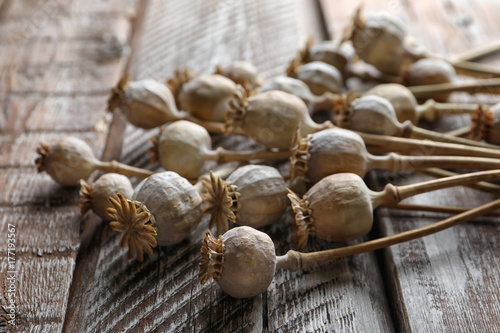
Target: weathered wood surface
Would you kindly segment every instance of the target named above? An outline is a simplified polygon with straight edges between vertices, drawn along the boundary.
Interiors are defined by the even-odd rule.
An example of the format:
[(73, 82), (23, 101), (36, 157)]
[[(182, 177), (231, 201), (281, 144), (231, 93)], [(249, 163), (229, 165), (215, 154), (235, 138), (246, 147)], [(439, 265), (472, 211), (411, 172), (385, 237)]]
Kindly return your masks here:
[[(155, 250), (154, 255), (142, 264), (127, 260), (124, 251), (118, 247), (119, 236), (106, 226), (94, 254), (97, 258), (95, 269), (87, 279), (86, 293), (77, 296), (87, 305), (81, 312), (66, 318), (67, 322), (84, 323), (89, 331), (155, 331), (176, 332), (193, 331), (232, 332), (237, 331), (254, 332), (323, 331), (335, 328), (341, 331), (393, 331), (382, 282), (374, 255), (370, 254), (336, 262), (317, 270), (293, 274), (278, 272), (273, 283), (266, 294), (247, 300), (237, 300), (226, 295), (212, 282), (204, 286), (199, 285), (198, 276), (199, 248), (208, 223), (205, 219), (190, 238), (177, 246)], [(135, 77), (165, 80), (174, 70), (188, 66), (200, 73), (212, 72), (216, 64), (227, 64), (233, 60), (242, 59), (254, 63), (265, 78), (283, 73), (288, 62), (309, 35), (321, 37), (317, 23), (305, 20), (316, 13), (308, 2), (291, 0), (274, 3), (264, 1), (250, 2), (200, 2), (188, 1), (182, 3), (151, 1), (146, 13), (144, 28), (137, 51), (137, 60), (131, 70)], [(127, 163), (152, 168), (147, 157), (148, 139), (157, 132), (138, 130), (128, 126), (121, 160)], [(291, 245), (291, 219), (288, 215), (274, 227), (266, 229), (275, 240), (279, 254), (285, 253)], [(254, 146), (247, 139), (214, 137), (214, 141), (226, 147), (235, 148)], [(333, 244), (314, 244), (309, 250), (324, 248)], [(65, 325), (65, 330), (71, 333), (73, 326)]]
[[(423, 239), (392, 247), (383, 251), (383, 271), (396, 329), (405, 332), (500, 332), (500, 305), (499, 280), (500, 275), (498, 237), (498, 219), (484, 218)], [(500, 3), (489, 1), (431, 1), (403, 2), (365, 1), (365, 10), (383, 10), (401, 17), (407, 25), (409, 33), (428, 50), (437, 55), (452, 56), (500, 39), (499, 24)], [(427, 225), (445, 217), (440, 214), (400, 212), (382, 208), (378, 213), (378, 228), (380, 237)], [(466, 188), (455, 188), (418, 196), (407, 201), (412, 203), (472, 207), (490, 201), (493, 196)], [(324, 11), (331, 35), (337, 36), (360, 1), (334, 1), (323, 0)], [(371, 188), (382, 189), (386, 183), (403, 184), (414, 183), (431, 178), (407, 173), (392, 175), (380, 172), (369, 176)], [(435, 124), (422, 124), (439, 131), (443, 131), (467, 125), (471, 122), (465, 115), (439, 119)], [(499, 102), (498, 96), (472, 95), (456, 93), (451, 98), (457, 101)], [(500, 65), (500, 53), (486, 58), (484, 63)]]
[[(311, 270), (294, 273), (277, 272), (273, 283), (264, 295), (248, 300), (238, 300), (225, 295), (213, 281), (202, 287), (198, 281), (199, 247), (208, 223), (204, 220), (190, 238), (175, 247), (155, 249), (154, 255), (143, 263), (127, 261), (125, 251), (118, 246), (119, 235), (88, 214), (82, 222), (77, 207), (77, 189), (60, 188), (46, 175), (38, 175), (33, 165), (35, 145), (42, 140), (51, 141), (66, 135), (75, 135), (88, 141), (98, 156), (103, 150), (106, 134), (96, 122), (101, 123), (109, 88), (117, 81), (129, 57), (129, 39), (133, 24), (133, 2), (106, 1), (79, 2), (66, 0), (43, 2), (0, 0), (0, 81), (0, 237), (7, 236), (7, 224), (16, 223), (18, 332), (182, 332), (186, 331), (213, 332), (289, 332), (498, 331), (498, 270), (496, 250), (497, 219), (483, 219), (448, 232), (387, 250), (378, 258), (372, 253), (345, 259)], [(254, 63), (265, 78), (283, 73), (288, 62), (309, 36), (324, 37), (318, 14), (322, 9), (329, 30), (336, 38), (357, 4), (351, 1), (309, 1), (305, 0), (261, 1), (169, 1), (151, 0), (146, 9), (143, 31), (138, 36), (136, 59), (131, 68), (134, 78), (166, 79), (177, 69), (190, 66), (200, 73), (211, 73), (216, 65), (240, 59)], [(473, 6), (457, 0), (450, 2), (391, 2), (389, 7), (377, 1), (365, 3), (366, 8), (384, 8), (401, 16), (409, 25), (410, 32), (437, 54), (452, 55), (500, 37), (496, 28), (498, 6), (495, 2), (475, 1)], [(436, 221), (444, 215), (380, 210), (377, 231), (368, 237), (390, 234)], [(160, 170), (159, 165), (150, 165), (147, 155), (148, 140), (156, 131), (143, 131), (127, 126), (121, 160), (133, 165)], [(486, 201), (492, 197), (465, 189), (456, 189), (418, 197), (419, 203), (473, 206)], [(291, 216), (287, 215), (275, 225), (264, 230), (272, 236), (279, 255), (291, 248)], [(375, 188), (390, 180), (398, 183), (413, 182), (424, 178), (407, 173), (393, 176), (378, 172), (370, 176), (370, 184)], [(0, 305), (5, 304), (7, 260), (6, 242), (0, 241)], [(215, 137), (214, 143), (231, 148), (254, 147), (247, 139)], [(468, 122), (462, 116), (433, 125), (441, 130)], [(315, 240), (307, 250), (330, 248), (337, 245)], [(453, 98), (468, 101), (468, 96), (461, 94)], [(107, 159), (118, 152), (107, 151)]]
[[(37, 174), (34, 164), (35, 148), (40, 141), (53, 142), (67, 135), (74, 135), (87, 141), (99, 156), (106, 136), (100, 130), (96, 131), (95, 126), (103, 116), (109, 89), (119, 77), (126, 59), (128, 38), (130, 32), (131, 2), (122, 2), (118, 9), (117, 2), (86, 1), (84, 6), (79, 1), (2, 1), (0, 9), (0, 215), (0, 305), (7, 305), (10, 271), (15, 271), (16, 327), (5, 326), (5, 308), (0, 311), (1, 331), (30, 332), (58, 332), (62, 330), (80, 241), (81, 219), (77, 203), (78, 188), (61, 188), (47, 174)], [(9, 225), (15, 226), (15, 256), (8, 252)], [(8, 267), (9, 257), (15, 258), (15, 270)]]

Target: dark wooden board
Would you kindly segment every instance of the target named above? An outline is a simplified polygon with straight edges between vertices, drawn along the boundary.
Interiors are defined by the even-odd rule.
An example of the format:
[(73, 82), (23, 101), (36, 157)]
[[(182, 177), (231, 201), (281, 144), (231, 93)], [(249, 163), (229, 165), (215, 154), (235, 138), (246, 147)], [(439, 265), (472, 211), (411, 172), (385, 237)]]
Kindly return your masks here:
[[(498, 290), (498, 278), (500, 271), (497, 241), (499, 219), (483, 218), (441, 233), (408, 243), (392, 247), (383, 251), (383, 275), (385, 280), (396, 328), (403, 332), (498, 332), (499, 326), (500, 294)], [(407, 24), (408, 30), (420, 44), (434, 54), (442, 56), (452, 56), (499, 39), (498, 24), (500, 3), (487, 1), (447, 1), (391, 2), (389, 6), (383, 1), (365, 2), (365, 10), (382, 10), (399, 16)], [(445, 218), (444, 214), (409, 212), (381, 209), (378, 212), (378, 236), (384, 236), (427, 225)], [(469, 189), (459, 187), (418, 196), (406, 201), (420, 204), (471, 207), (493, 200), (493, 196)], [(360, 1), (324, 1), (322, 3), (331, 34), (337, 38)], [(388, 182), (395, 184), (408, 184), (430, 179), (430, 177), (408, 173), (393, 175), (383, 172), (371, 173), (367, 180), (372, 188), (380, 190)], [(434, 124), (421, 124), (438, 131), (444, 131), (470, 124), (470, 119), (464, 115), (440, 119)], [(498, 102), (498, 97), (481, 95), (475, 96), (455, 92), (450, 99), (455, 101)], [(488, 58), (484, 63), (500, 64), (499, 54)]]
[[(82, 221), (78, 206), (78, 189), (60, 187), (46, 174), (37, 174), (34, 163), (36, 146), (42, 141), (52, 143), (65, 136), (76, 136), (88, 142), (97, 156), (101, 153), (106, 136), (105, 107), (109, 90), (121, 74), (127, 54), (128, 37), (134, 12), (129, 2), (88, 1), (84, 4), (76, 1), (1, 1), (0, 6), (0, 229), (0, 305), (6, 306), (10, 274), (9, 259), (15, 258), (16, 327), (4, 326), (4, 314), (2, 309), (0, 332), (61, 332), (68, 305), (70, 287), (73, 282), (77, 254), (80, 248)], [(7, 239), (13, 233), (15, 241), (15, 256), (7, 251)], [(15, 226), (14, 234), (10, 229)]]

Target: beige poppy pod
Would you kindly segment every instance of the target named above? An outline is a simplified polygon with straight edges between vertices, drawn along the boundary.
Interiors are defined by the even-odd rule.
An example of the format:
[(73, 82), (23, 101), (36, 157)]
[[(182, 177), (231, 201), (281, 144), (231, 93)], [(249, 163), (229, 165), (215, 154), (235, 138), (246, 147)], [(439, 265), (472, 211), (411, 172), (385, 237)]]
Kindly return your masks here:
[(225, 67), (217, 66), (216, 69), (216, 73), (226, 77), (230, 79), (236, 83), (244, 87), (249, 84), (250, 89), (255, 90), (262, 84), (262, 80), (259, 76), (257, 68), (252, 64), (248, 62), (244, 61), (233, 61), (229, 66)]
[(342, 49), (336, 44), (330, 41), (326, 41), (313, 45), (309, 48), (309, 52), (307, 56), (307, 62), (311, 62), (318, 61), (326, 63), (336, 68), (343, 74), (350, 59)]
[(46, 171), (55, 181), (64, 186), (77, 186), (80, 179), (87, 179), (93, 171), (98, 170), (109, 172), (119, 173), (131, 177), (145, 178), (154, 173), (152, 171), (141, 169), (123, 164), (116, 161), (104, 162), (97, 159), (89, 145), (84, 141), (75, 137), (65, 137), (52, 146), (45, 143), (40, 143), (36, 150), (39, 156), (36, 158), (35, 163), (39, 172)]
[(171, 171), (157, 173), (145, 179), (136, 187), (130, 201), (118, 193), (118, 200), (110, 199), (114, 208), (109, 209), (108, 213), (112, 218), (110, 225), (112, 229), (123, 233), (120, 242), (121, 247), (129, 246), (128, 256), (130, 260), (136, 254), (139, 261), (143, 261), (143, 252), (152, 255), (152, 250), (156, 245), (169, 246), (177, 244), (184, 240), (201, 221), (202, 213), (202, 200), (197, 190), (186, 179)]
[(419, 116), (417, 110), (417, 100), (408, 88), (402, 85), (394, 83), (389, 83), (387, 84), (380, 84), (367, 91), (364, 95), (375, 95), (384, 98), (390, 102), (394, 108), (398, 120), (402, 123), (408, 120), (417, 125)]
[(318, 96), (313, 94), (306, 83), (296, 78), (285, 76), (276, 76), (264, 82), (260, 88), (260, 92), (277, 90), (289, 93), (298, 97), (303, 100), (308, 107), (311, 113), (321, 110), (332, 110), (334, 102), (338, 96), (328, 92)]
[(405, 121), (404, 123), (400, 123), (396, 116), (394, 108), (390, 102), (384, 98), (373, 95), (367, 95), (355, 100), (352, 107), (352, 112), (349, 117), (348, 123), (346, 128), (356, 131), (367, 133), (394, 136), (407, 136), (412, 130), (412, 126), (410, 121)]
[(153, 151), (155, 160), (157, 159), (165, 170), (173, 171), (184, 177), (191, 179), (196, 179), (200, 175), (205, 162), (205, 156), (207, 152), (211, 150), (212, 142), (209, 134), (206, 129), (201, 126), (191, 122), (183, 120), (179, 120), (168, 125), (161, 131), (159, 137), (155, 139)]
[(286, 76), (277, 76), (265, 81), (260, 88), (260, 92), (263, 92), (277, 90), (289, 93), (298, 97), (304, 101), (307, 104), (311, 103), (314, 98), (309, 88), (305, 82), (292, 77)]
[(314, 184), (320, 181), (321, 179), (334, 173), (351, 172), (363, 177), (367, 171), (370, 163), (370, 155), (367, 151), (363, 140), (359, 135), (352, 131), (339, 128), (328, 129), (309, 135), (305, 138), (296, 137), (295, 145), (292, 149), (292, 154), (290, 158), (290, 171), (291, 183), (300, 178), (309, 183)]
[(369, 13), (363, 20), (360, 16), (360, 9), (358, 9), (353, 20), (353, 24), (348, 34), (348, 38), (351, 39), (354, 48), (360, 59), (373, 66), (383, 73), (394, 75), (399, 75), (404, 67), (423, 57), (422, 51), (413, 45), (406, 36), (406, 29), (404, 23), (397, 17), (384, 12), (377, 12)]
[[(410, 66), (407, 76), (407, 84), (411, 86), (428, 85), (433, 84), (448, 83), (456, 81), (456, 71), (450, 63), (442, 59), (426, 58), (417, 61)], [(433, 96), (436, 101), (446, 101), (451, 93), (445, 93)]]
[(64, 186), (77, 186), (80, 179), (87, 179), (94, 170), (99, 162), (96, 158), (90, 146), (84, 141), (75, 137), (64, 137), (58, 142), (51, 146), (42, 142), (36, 151), (40, 155), (35, 162), (38, 168), (38, 172), (46, 171), (55, 181)]
[(107, 209), (113, 207), (108, 198), (112, 197), (117, 200), (117, 193), (121, 193), (126, 197), (131, 197), (134, 191), (131, 182), (126, 176), (114, 173), (106, 173), (98, 178), (92, 185), (87, 184), (84, 179), (80, 180), (80, 197), (79, 204), (82, 217), (88, 210), (92, 210), (97, 216), (108, 222), (111, 218), (108, 214)]
[(239, 224), (259, 228), (271, 224), (280, 218), (286, 209), (287, 205), (287, 188), (283, 178), (277, 169), (269, 166), (259, 165), (248, 165), (239, 168), (235, 171), (224, 181), (219, 178), (212, 175), (210, 181), (204, 181), (204, 191), (202, 196), (207, 205), (205, 209), (205, 214), (211, 214), (211, 225), (217, 225), (219, 234), (221, 225), (226, 231), (228, 228), (228, 221), (235, 222)]
[(351, 173), (340, 173), (324, 178), (313, 186), (302, 198), (289, 190), (289, 196), (295, 216), (298, 229), (297, 239), (299, 248), (305, 247), (309, 236), (315, 236), (321, 239), (333, 242), (348, 242), (365, 235), (371, 230), (373, 222), (373, 197), (377, 194), (367, 188), (361, 177)]
[(212, 277), (217, 282), (221, 289), (231, 296), (237, 298), (244, 298), (253, 297), (265, 292), (271, 283), (276, 269), (276, 259), (274, 243), (268, 235), (250, 227), (243, 226), (231, 229), (223, 235), (216, 239), (207, 230), (207, 236), (205, 237), (201, 251), (202, 260), (200, 262), (200, 279), (202, 284)]
[(314, 61), (297, 67), (296, 78), (306, 83), (310, 89), (311, 92), (316, 95), (320, 95), (328, 92), (335, 93), (339, 93), (344, 90), (342, 74), (338, 69), (331, 65), (320, 61)]
[(179, 109), (189, 112), (194, 116), (202, 120), (223, 122), (225, 119), (225, 114), (229, 107), (229, 103), (232, 99), (237, 89), (237, 85), (230, 79), (221, 75), (215, 74), (198, 76), (183, 85), (177, 97)]
[(224, 125), (226, 135), (235, 132), (241, 132), (255, 140), (258, 143), (268, 148), (277, 148), (282, 150), (286, 150), (290, 149), (295, 133), (299, 128), (302, 136), (312, 133), (331, 126), (331, 123), (317, 124), (311, 118), (306, 104), (298, 97), (282, 91), (266, 91), (251, 97), (247, 101), (241, 94), (236, 96), (239, 98), (233, 103), (231, 108), (226, 115), (226, 121)]
[(183, 118), (183, 113), (178, 110), (176, 106), (174, 97), (168, 87), (163, 83), (150, 79), (129, 82), (127, 73), (120, 81), (116, 87), (112, 89), (111, 95), (108, 101), (108, 110), (112, 111), (116, 108), (120, 108), (129, 122), (135, 126), (145, 129), (149, 129), (158, 127), (168, 122)]

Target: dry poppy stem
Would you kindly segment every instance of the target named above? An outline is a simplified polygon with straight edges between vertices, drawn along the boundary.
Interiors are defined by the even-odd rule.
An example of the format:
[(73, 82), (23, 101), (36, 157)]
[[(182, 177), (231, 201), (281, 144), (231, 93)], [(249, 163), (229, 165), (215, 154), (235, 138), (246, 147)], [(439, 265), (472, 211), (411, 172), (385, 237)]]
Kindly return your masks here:
[(409, 126), (410, 131), (410, 137), (418, 139), (428, 139), (441, 142), (450, 143), (461, 144), (469, 146), (480, 147), (495, 149), (500, 149), (500, 146), (478, 141), (453, 136), (443, 133), (441, 133), (425, 129), (413, 125)]
[(452, 156), (408, 156), (396, 154), (395, 153), (383, 156), (377, 156), (371, 155), (368, 160), (369, 167), (374, 169), (377, 168), (389, 170), (395, 172), (404, 170), (423, 169), (437, 167), (447, 169), (445, 168), (468, 169), (500, 169), (500, 160), (488, 158)]
[[(463, 185), (485, 181), (491, 181), (500, 179), (500, 170), (491, 170), (487, 171), (482, 171), (437, 179), (432, 180), (415, 184), (405, 185), (396, 187), (397, 191), (397, 195), (396, 202), (398, 202), (415, 195), (449, 187)], [(382, 203), (383, 205), (387, 203)]]
[(469, 127), (471, 126), (467, 126), (460, 128), (456, 129), (446, 132), (447, 135), (450, 135), (459, 137), (464, 136), (468, 134), (469, 134), (471, 128)]
[(415, 86), (411, 86), (407, 88), (418, 98), (431, 98), (436, 95), (444, 93), (450, 93), (455, 91), (459, 91), (473, 93), (488, 93), (495, 94), (499, 93), (500, 89), (500, 78), (494, 78), (490, 79), (484, 79), (476, 80), (471, 83), (447, 83), (427, 85)]
[(227, 150), (221, 147), (216, 148), (218, 149), (205, 151), (203, 154), (203, 159), (215, 161), (220, 164), (231, 162), (240, 161), (248, 161), (257, 160), (268, 161), (273, 160), (286, 159), (290, 157), (291, 151), (251, 151), (253, 150), (245, 151), (235, 151)]
[[(494, 195), (500, 196), (500, 186), (491, 183), (485, 182), (481, 182), (474, 184), (470, 184), (467, 186), (484, 192), (490, 193)], [(436, 168), (430, 168), (420, 171), (423, 173), (431, 176), (440, 178), (445, 177), (455, 176), (459, 174), (450, 171)]]
[(358, 134), (362, 137), (368, 149), (371, 153), (396, 152), (406, 154), (414, 154), (416, 153), (428, 155), (445, 155), (468, 156), (500, 158), (500, 151), (497, 149), (484, 148), (452, 143), (442, 142), (436, 142), (428, 140), (421, 140), (372, 134), (356, 132)]
[(444, 230), (460, 224), (500, 208), (500, 199), (467, 211), (439, 222), (420, 228), (404, 232), (398, 234), (369, 241), (350, 246), (342, 247), (334, 249), (308, 253), (303, 253), (291, 250), (284, 256), (278, 256), (276, 267), (289, 270), (294, 271), (311, 267), (319, 263), (328, 262), (340, 258), (380, 249), (430, 235)]
[[(473, 208), (456, 207), (450, 206), (434, 206), (428, 205), (412, 204), (400, 203), (394, 206), (386, 206), (386, 208), (401, 210), (410, 211), (423, 211), (439, 213), (456, 214), (462, 213)], [(500, 211), (494, 211), (484, 215), (486, 216), (500, 217)]]
[(469, 50), (457, 56), (453, 57), (452, 63), (458, 63), (464, 61), (470, 62), (500, 51), (500, 39), (490, 43), (483, 46), (480, 46), (471, 50)]
[(199, 125), (205, 128), (208, 132), (213, 133), (223, 133), (223, 123), (214, 121), (208, 121), (202, 120), (186, 112), (183, 118), (182, 116), (182, 120), (185, 120), (190, 121)]
[(425, 115), (430, 115), (425, 118), (432, 119), (443, 115), (460, 114), (470, 114), (474, 113), (477, 109), (479, 105), (478, 104), (456, 103), (439, 103), (432, 99), (428, 99), (424, 104), (418, 105), (416, 108), (418, 120)]
[(109, 162), (97, 161), (95, 163), (95, 170), (100, 170), (109, 173), (116, 173), (124, 175), (130, 177), (137, 177), (142, 179), (150, 176), (155, 173), (152, 171), (139, 168), (127, 165), (114, 160)]
[(458, 62), (449, 62), (454, 67), (457, 74), (462, 75), (476, 77), (490, 78), (495, 77), (500, 77), (500, 69), (496, 66), (485, 64), (476, 63), (467, 61), (462, 61)]

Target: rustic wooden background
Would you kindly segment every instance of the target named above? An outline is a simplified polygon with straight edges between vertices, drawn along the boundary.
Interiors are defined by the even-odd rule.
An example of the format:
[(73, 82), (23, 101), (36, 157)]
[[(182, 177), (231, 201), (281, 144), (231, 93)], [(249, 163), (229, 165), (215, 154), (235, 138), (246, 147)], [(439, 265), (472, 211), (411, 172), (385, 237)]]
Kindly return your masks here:
[[(109, 90), (125, 70), (130, 68), (134, 79), (151, 78), (165, 80), (176, 69), (188, 66), (200, 73), (211, 73), (217, 65), (240, 59), (254, 63), (265, 78), (283, 73), (288, 62), (308, 37), (337, 39), (360, 0), (182, 1), (50, 0), (46, 1), (0, 0), (0, 305), (6, 305), (7, 225), (13, 223), (16, 227), (17, 312), (15, 332), (281, 332), (500, 332), (498, 219), (483, 218), (440, 234), (382, 251), (340, 260), (313, 270), (294, 273), (278, 272), (267, 293), (249, 300), (237, 300), (226, 295), (213, 282), (201, 287), (197, 279), (200, 242), (207, 224), (201, 225), (189, 239), (174, 247), (156, 249), (153, 256), (142, 263), (127, 261), (124, 250), (118, 247), (118, 235), (92, 216), (81, 217), (77, 206), (78, 188), (61, 188), (45, 174), (37, 174), (34, 162), (36, 145), (41, 141), (50, 142), (67, 135), (75, 135), (89, 142), (99, 157), (102, 153), (105, 159), (118, 158), (127, 163), (155, 170), (160, 166), (148, 164), (147, 141), (155, 132), (133, 129), (118, 118), (110, 125), (111, 117), (104, 112)], [(384, 10), (401, 17), (417, 40), (436, 55), (452, 56), (500, 38), (500, 2), (491, 0), (391, 1), (365, 1), (365, 10)], [(382, 209), (377, 212), (377, 225), (370, 237), (377, 237), (428, 224), (443, 218), (441, 214), (404, 212)], [(420, 196), (410, 201), (429, 204), (472, 206), (489, 201), (492, 197), (463, 187)], [(265, 229), (274, 239), (278, 254), (284, 254), (291, 246), (291, 216)], [(368, 175), (367, 180), (373, 189), (382, 188), (387, 181), (401, 184), (419, 181), (427, 177), (405, 173), (395, 175), (379, 172)], [(428, 126), (443, 130), (467, 124), (467, 117), (451, 117)], [(233, 148), (250, 146), (247, 140), (214, 138), (218, 144)], [(453, 94), (453, 100), (494, 101), (496, 97)], [(336, 245), (314, 240), (308, 250), (324, 249)], [(481, 61), (500, 65), (498, 54)], [(121, 157), (119, 151), (123, 129), (126, 133)], [(0, 332), (11, 330), (8, 326), (0, 326)]]

